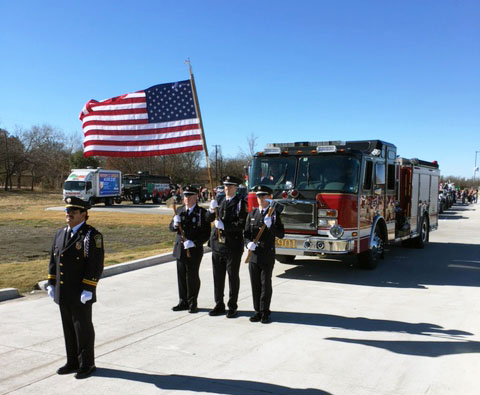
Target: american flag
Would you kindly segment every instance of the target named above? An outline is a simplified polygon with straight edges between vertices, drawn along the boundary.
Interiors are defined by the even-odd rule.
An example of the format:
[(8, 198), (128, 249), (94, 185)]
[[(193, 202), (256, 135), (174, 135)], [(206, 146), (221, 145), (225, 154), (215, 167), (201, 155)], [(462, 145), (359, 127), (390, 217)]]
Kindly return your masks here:
[(203, 150), (200, 123), (195, 108), (191, 84), (189, 80), (176, 82), (156, 85), (145, 90), (127, 94), (102, 101), (91, 100), (86, 103), (80, 115), (84, 137), (84, 156), (142, 157), (147, 156), (158, 156)]

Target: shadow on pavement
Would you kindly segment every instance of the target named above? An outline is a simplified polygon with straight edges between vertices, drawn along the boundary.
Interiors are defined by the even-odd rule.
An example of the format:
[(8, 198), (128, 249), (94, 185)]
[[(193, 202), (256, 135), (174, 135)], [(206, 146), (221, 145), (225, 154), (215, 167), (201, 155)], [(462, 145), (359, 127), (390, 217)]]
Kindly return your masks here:
[(399, 354), (430, 357), (437, 357), (446, 355), (472, 353), (480, 353), (480, 342), (474, 341), (394, 341), (340, 338), (330, 337), (325, 339), (328, 340), (353, 344), (357, 344), (380, 348)]
[(345, 257), (340, 259), (316, 260), (296, 260), (293, 266), (277, 277), (282, 278), (317, 281), (382, 287), (427, 289), (429, 285), (472, 286), (480, 287), (480, 245), (451, 243), (433, 243), (429, 242), (424, 249), (416, 249), (397, 246), (390, 246), (386, 253), (386, 257), (375, 270), (369, 271), (354, 268), (355, 257)]
[(272, 312), (272, 321), (276, 322), (309, 325), (367, 332), (393, 332), (429, 336), (441, 335), (444, 338), (450, 336), (454, 339), (473, 335), (472, 333), (464, 331), (451, 329), (445, 329), (439, 325), (428, 323), (411, 323), (399, 321), (376, 319), (372, 319), (361, 317), (347, 317), (335, 315), (308, 313), (286, 312)]
[(165, 375), (141, 373), (107, 368), (97, 368), (94, 376), (98, 377), (115, 378), (146, 383), (150, 383), (162, 390), (174, 390), (198, 392), (204, 392), (233, 395), (255, 394), (259, 393), (286, 394), (318, 394), (327, 395), (330, 394), (322, 390), (307, 388), (309, 389), (292, 388), (279, 385), (252, 381), (228, 379), (220, 379), (203, 377), (179, 375)]

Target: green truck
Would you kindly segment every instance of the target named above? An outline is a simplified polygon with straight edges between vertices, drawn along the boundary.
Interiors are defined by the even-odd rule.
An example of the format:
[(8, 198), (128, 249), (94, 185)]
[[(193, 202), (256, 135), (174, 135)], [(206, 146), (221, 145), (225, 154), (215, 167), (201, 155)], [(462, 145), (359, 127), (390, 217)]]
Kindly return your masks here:
[(159, 204), (171, 197), (173, 185), (169, 176), (152, 175), (147, 171), (145, 171), (134, 174), (125, 174), (122, 179), (123, 185), (122, 199), (131, 201), (135, 204), (144, 203), (151, 200), (153, 204)]

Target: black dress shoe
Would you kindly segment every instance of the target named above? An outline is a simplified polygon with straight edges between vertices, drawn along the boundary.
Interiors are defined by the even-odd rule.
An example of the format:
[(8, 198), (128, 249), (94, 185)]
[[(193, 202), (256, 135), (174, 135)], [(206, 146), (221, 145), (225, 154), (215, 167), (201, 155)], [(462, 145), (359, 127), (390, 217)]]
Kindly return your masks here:
[(89, 377), (96, 369), (96, 367), (94, 366), (89, 366), (91, 367), (82, 368), (81, 367), (75, 375), (76, 380), (77, 379), (83, 379)]
[(187, 310), (189, 309), (188, 305), (182, 304), (181, 303), (173, 307), (172, 308), (173, 311), (180, 311)]
[(227, 318), (233, 318), (237, 316), (237, 310), (235, 309), (236, 310), (229, 309), (226, 315)]
[(57, 370), (57, 374), (61, 375), (70, 374), (78, 371), (79, 370), (79, 366), (75, 366), (67, 364), (61, 367)]
[(262, 318), (262, 314), (258, 312), (256, 313), (252, 316), (249, 318), (250, 322), (259, 322)]
[(190, 306), (190, 308), (188, 310), (189, 313), (196, 313), (198, 312), (198, 308), (195, 304), (195, 306)]
[(209, 314), (211, 316), (216, 316), (225, 314), (225, 312), (226, 312), (224, 307), (222, 308), (216, 307), (210, 311)]
[(262, 313), (261, 323), (263, 324), (267, 324), (271, 322), (270, 318), (270, 314), (268, 314), (264, 313), (263, 315)]

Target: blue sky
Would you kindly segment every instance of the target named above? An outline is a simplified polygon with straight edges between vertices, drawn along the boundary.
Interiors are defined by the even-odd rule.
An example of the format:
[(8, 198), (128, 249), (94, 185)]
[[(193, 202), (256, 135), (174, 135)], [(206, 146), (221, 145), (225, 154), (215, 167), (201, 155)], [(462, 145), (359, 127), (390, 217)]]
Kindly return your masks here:
[(472, 177), (476, 151), (480, 151), (480, 1), (415, 1), (341, 1), (259, 1), (210, 1), (48, 1), (0, 0), (0, 93), (0, 127), (13, 132), (16, 126), (27, 128), (45, 123), (81, 138), (80, 110), (89, 99), (101, 100), (166, 82), (188, 79), (189, 75), (184, 60), (189, 57), (193, 66), (208, 146), (221, 145), (224, 155), (233, 156), (240, 150), (247, 151), (247, 136), (256, 135), (258, 149), (271, 142), (381, 139), (396, 144), (400, 156), (438, 161), (443, 175)]

